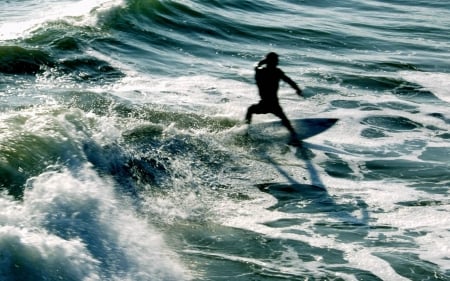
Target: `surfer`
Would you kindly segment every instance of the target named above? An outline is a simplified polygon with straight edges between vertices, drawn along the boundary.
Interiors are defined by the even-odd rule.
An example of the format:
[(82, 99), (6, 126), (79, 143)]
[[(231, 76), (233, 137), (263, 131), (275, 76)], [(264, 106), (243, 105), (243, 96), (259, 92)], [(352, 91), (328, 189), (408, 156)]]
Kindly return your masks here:
[(292, 79), (285, 75), (283, 71), (277, 67), (278, 63), (278, 55), (274, 52), (269, 52), (263, 60), (259, 61), (255, 67), (255, 78), (261, 100), (258, 104), (254, 104), (249, 107), (245, 118), (247, 124), (251, 124), (252, 114), (263, 114), (272, 113), (281, 119), (283, 125), (288, 129), (291, 134), (291, 139), (290, 143), (295, 144), (299, 144), (297, 134), (281, 107), (278, 100), (278, 92), (280, 79), (289, 84), (292, 88), (296, 90), (298, 95), (302, 97), (302, 91)]

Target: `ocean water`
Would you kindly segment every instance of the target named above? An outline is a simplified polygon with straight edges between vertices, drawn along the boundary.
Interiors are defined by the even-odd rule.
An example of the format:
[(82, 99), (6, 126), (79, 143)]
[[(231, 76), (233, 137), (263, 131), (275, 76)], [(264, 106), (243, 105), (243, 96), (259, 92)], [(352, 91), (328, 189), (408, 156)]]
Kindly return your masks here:
[[(450, 108), (450, 7), (446, 1), (376, 0), (351, 1), (237, 0), (5, 0), (0, 2), (0, 280), (265, 280), (450, 280)], [(287, 146), (288, 132), (280, 126), (267, 124), (277, 119), (271, 115), (255, 115), (249, 127), (242, 122), (248, 106), (258, 101), (252, 66), (270, 50), (280, 54), (280, 67), (305, 91), (302, 99), (286, 83), (280, 86), (280, 102), (290, 119), (338, 119), (331, 128), (304, 140), (303, 147)]]

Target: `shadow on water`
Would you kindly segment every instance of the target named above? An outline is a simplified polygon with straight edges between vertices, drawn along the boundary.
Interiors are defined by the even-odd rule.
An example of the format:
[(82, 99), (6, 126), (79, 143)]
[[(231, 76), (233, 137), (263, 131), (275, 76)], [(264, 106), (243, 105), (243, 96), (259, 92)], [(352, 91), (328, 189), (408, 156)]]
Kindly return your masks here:
[[(339, 203), (328, 193), (327, 188), (322, 180), (319, 172), (315, 167), (312, 160), (315, 156), (311, 149), (306, 147), (304, 142), (302, 147), (297, 147), (295, 153), (296, 157), (304, 163), (308, 172), (311, 184), (302, 183), (297, 180), (271, 157), (265, 152), (261, 154), (262, 158), (272, 164), (279, 174), (285, 178), (287, 182), (283, 183), (265, 183), (256, 185), (260, 190), (273, 196), (279, 201), (269, 209), (292, 214), (308, 213), (312, 214), (323, 213), (337, 222), (319, 221), (315, 222), (315, 228), (322, 233), (332, 233), (342, 240), (351, 240), (360, 238), (367, 235), (368, 229), (369, 214), (367, 210), (367, 204), (362, 200), (358, 198), (346, 198), (349, 203)], [(286, 227), (293, 226), (298, 223), (298, 219), (284, 219), (280, 221), (270, 223), (271, 226), (282, 227)]]

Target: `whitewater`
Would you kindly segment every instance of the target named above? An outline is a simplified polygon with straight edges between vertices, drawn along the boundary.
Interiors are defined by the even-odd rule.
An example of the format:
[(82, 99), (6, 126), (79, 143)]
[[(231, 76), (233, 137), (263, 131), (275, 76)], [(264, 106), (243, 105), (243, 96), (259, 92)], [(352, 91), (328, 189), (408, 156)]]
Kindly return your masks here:
[[(450, 280), (450, 143), (450, 63), (450, 6), (440, 1), (306, 1), (100, 0), (29, 0), (0, 2), (0, 280), (314, 280)], [(328, 129), (304, 139), (301, 147), (288, 146), (289, 134), (272, 114), (255, 115), (250, 126), (243, 122), (248, 107), (259, 99), (254, 79), (254, 65), (272, 50), (280, 55), (279, 67), (303, 89), (303, 99), (288, 84), (280, 84), (279, 101), (290, 120), (305, 120), (317, 126), (320, 120), (333, 120)]]

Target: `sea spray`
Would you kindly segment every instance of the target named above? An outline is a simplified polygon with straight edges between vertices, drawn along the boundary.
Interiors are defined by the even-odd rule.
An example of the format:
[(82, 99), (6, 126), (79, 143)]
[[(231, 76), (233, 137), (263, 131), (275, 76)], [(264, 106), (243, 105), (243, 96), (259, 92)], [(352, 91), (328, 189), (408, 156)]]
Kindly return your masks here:
[[(2, 224), (0, 228), (0, 239), (2, 246), (2, 273), (5, 278), (12, 280), (20, 276), (26, 280), (55, 280), (60, 278), (70, 280), (189, 280), (189, 276), (177, 259), (176, 255), (167, 248), (161, 235), (133, 211), (132, 207), (126, 204), (126, 200), (122, 200), (114, 195), (114, 184), (109, 180), (100, 177), (87, 165), (78, 171), (76, 175), (65, 169), (59, 171), (47, 172), (30, 179), (22, 202), (12, 202), (5, 198), (1, 199), (2, 206)], [(7, 218), (15, 214), (17, 221)]]

